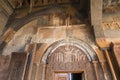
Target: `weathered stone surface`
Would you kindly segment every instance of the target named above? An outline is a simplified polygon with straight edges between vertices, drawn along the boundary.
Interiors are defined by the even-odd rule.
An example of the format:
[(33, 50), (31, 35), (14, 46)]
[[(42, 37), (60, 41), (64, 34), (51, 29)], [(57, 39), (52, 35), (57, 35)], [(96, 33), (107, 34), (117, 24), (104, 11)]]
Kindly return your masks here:
[[(103, 72), (101, 71), (100, 70), (101, 67), (97, 64), (96, 65), (96, 69), (93, 69), (92, 65), (93, 67), (93, 65), (91, 62), (90, 64), (87, 56), (86, 53), (83, 52), (82, 49), (74, 45), (65, 44), (63, 45), (62, 45), (58, 47), (55, 49), (53, 50), (55, 51), (50, 51), (53, 53), (50, 53), (47, 59), (46, 72), (45, 76), (45, 80), (49, 80), (47, 79), (51, 80), (54, 79), (54, 75), (53, 77), (52, 74), (53, 72), (54, 74), (58, 71), (59, 74), (61, 70), (62, 73), (62, 71), (69, 72), (67, 71), (72, 72), (74, 72), (74, 74), (77, 70), (78, 72), (82, 70), (83, 71), (85, 75), (88, 75), (84, 78), (89, 79), (96, 80), (96, 77), (97, 76), (99, 76), (97, 79), (100, 80), (104, 80), (104, 77), (100, 77), (100, 76), (104, 76), (103, 75), (99, 75)], [(96, 72), (97, 72), (96, 76), (94, 76), (92, 75), (95, 75), (94, 70)]]
[(0, 37), (1, 35), (2, 34), (5, 27), (5, 25), (6, 25), (10, 15), (11, 15), (13, 11), (9, 4), (6, 4), (8, 3), (3, 0), (0, 0)]
[(9, 17), (13, 12), (13, 10), (9, 3), (6, 2), (8, 1), (0, 0), (0, 6), (5, 10), (3, 11), (8, 12), (4, 14), (7, 14)]
[[(109, 30), (113, 31), (114, 30), (120, 30), (120, 11), (116, 11), (118, 12), (110, 13), (105, 13), (103, 14), (102, 25), (104, 31)], [(108, 34), (109, 34), (109, 33), (108, 32)]]
[[(28, 62), (29, 61), (27, 66), (29, 67), (30, 65), (30, 73), (28, 69), (29, 78), (32, 80), (39, 80), (38, 78), (40, 75), (40, 79), (44, 80), (44, 76), (46, 80), (50, 80), (53, 75), (49, 73), (54, 73), (52, 69), (57, 70), (63, 70), (67, 72), (71, 70), (81, 71), (86, 68), (86, 70), (84, 71), (86, 79), (104, 80), (104, 78), (107, 80), (111, 80), (112, 75), (111, 77), (110, 70), (105, 66), (107, 66), (106, 62), (107, 62), (103, 55), (103, 51), (101, 50), (100, 49), (107, 46), (108, 48), (110, 43), (115, 41), (119, 42), (119, 31), (120, 27), (119, 10), (118, 6), (113, 5), (115, 4), (119, 4), (120, 0), (72, 0), (19, 0), (8, 0), (8, 1), (15, 10), (14, 14), (10, 17), (14, 17), (9, 19), (10, 21), (6, 26), (6, 30), (9, 31), (7, 27), (12, 27), (12, 29), (10, 33), (4, 32), (8, 34), (2, 38), (3, 42), (2, 41), (2, 46), (0, 46), (1, 52), (2, 54), (7, 55), (12, 53), (13, 52), (24, 52), (25, 48), (30, 44), (34, 42), (38, 43), (41, 45), (37, 47), (37, 50), (34, 55), (29, 55), (29, 56), (32, 60), (31, 62), (28, 58)], [(93, 62), (88, 62), (86, 57), (86, 55), (81, 55), (80, 50), (76, 49), (76, 47), (70, 47), (71, 50), (68, 49), (63, 47), (61, 48), (56, 47), (58, 50), (52, 54), (52, 59), (51, 56), (46, 55), (45, 60), (50, 60), (45, 62), (49, 64), (42, 64), (41, 61), (42, 57), (50, 45), (51, 45), (55, 42), (59, 42), (63, 40), (69, 41), (69, 39), (75, 39), (84, 41), (78, 45), (83, 44), (83, 42), (85, 42), (93, 48), (96, 49), (96, 43), (100, 48), (98, 52), (97, 55), (99, 57), (99, 61)], [(23, 58), (17, 56), (16, 59), (12, 58), (12, 62), (16, 63), (11, 65), (15, 66), (11, 68), (11, 73), (9, 77), (10, 79), (14, 80), (18, 78), (18, 76), (20, 80), (24, 75), (21, 76), (23, 69), (25, 69), (25, 66), (19, 63), (24, 63), (25, 58), (21, 59)], [(3, 23), (0, 23), (2, 25), (1, 29), (1, 33), (6, 23), (9, 16), (6, 16), (5, 12), (9, 13), (11, 11), (10, 10), (7, 6), (4, 13), (4, 10), (1, 9), (0, 14), (0, 21)], [(4, 72), (0, 72), (1, 75), (0, 78), (4, 78)], [(91, 54), (91, 51), (86, 51), (86, 50), (90, 48), (86, 48), (85, 51), (89, 53), (87, 55)], [(32, 53), (33, 47), (31, 47), (30, 50), (31, 52), (28, 51), (28, 53)], [(93, 55), (93, 60), (97, 60), (97, 57)], [(105, 64), (101, 63), (102, 65), (102, 69), (99, 62), (105, 62)], [(47, 74), (44, 73), (48, 73), (47, 78), (45, 77)], [(91, 24), (93, 26), (93, 30), (91, 26)], [(85, 61), (89, 63), (84, 63), (84, 61)], [(18, 54), (16, 55), (20, 55), (22, 54)], [(92, 61), (91, 59), (88, 61)], [(5, 7), (6, 5), (4, 6), (1, 7)], [(102, 2), (105, 1), (105, 3)], [(103, 70), (104, 74), (102, 72)], [(68, 52), (66, 51), (69, 50)], [(50, 62), (51, 64), (48, 63)], [(41, 71), (38, 70), (40, 69)], [(15, 75), (13, 74), (16, 73)]]
[(26, 63), (27, 54), (25, 53), (12, 53), (10, 64), (9, 66), (8, 77), (6, 77), (7, 79), (5, 80), (23, 80), (24, 79), (24, 75), (26, 66), (27, 61)]
[(92, 35), (92, 34), (90, 26), (83, 24), (79, 25), (72, 25), (71, 27), (71, 25), (67, 27), (68, 26), (53, 26), (43, 27), (39, 27), (38, 30), (36, 41), (38, 43), (52, 43), (59, 40), (65, 39), (69, 37), (70, 38), (75, 38), (83, 40), (91, 44), (92, 44), (93, 40), (94, 42), (94, 37), (90, 35)]
[(118, 9), (117, 12), (114, 12), (110, 13), (112, 12), (104, 13), (103, 12), (102, 26), (104, 34), (106, 41), (110, 43), (110, 42), (117, 43), (115, 42), (120, 42), (120, 36), (119, 38), (120, 32), (120, 13)]
[(8, 69), (10, 61), (10, 56), (4, 56), (0, 55), (0, 80), (6, 80), (8, 72)]
[(5, 10), (0, 6), (0, 26), (1, 24), (0, 29), (0, 35), (1, 35), (6, 24), (9, 17), (9, 15), (7, 15)]
[[(21, 51), (19, 52), (24, 52), (25, 46), (33, 41), (36, 41), (34, 40), (34, 36), (36, 33), (37, 29), (35, 28), (37, 23), (36, 19), (35, 21), (33, 21), (29, 23), (22, 28), (17, 32), (16, 31), (15, 35), (13, 35), (12, 39), (10, 41), (5, 47), (3, 51), (3, 55), (7, 55), (13, 53), (11, 52), (16, 52)], [(10, 37), (9, 35), (8, 37)]]
[(104, 38), (104, 35), (101, 23), (102, 23), (102, 0), (91, 0), (91, 5), (90, 3), (91, 7), (91, 23), (94, 28), (95, 37), (98, 38)]
[(118, 63), (120, 69), (120, 44), (116, 44), (118, 45), (114, 45), (114, 54)]

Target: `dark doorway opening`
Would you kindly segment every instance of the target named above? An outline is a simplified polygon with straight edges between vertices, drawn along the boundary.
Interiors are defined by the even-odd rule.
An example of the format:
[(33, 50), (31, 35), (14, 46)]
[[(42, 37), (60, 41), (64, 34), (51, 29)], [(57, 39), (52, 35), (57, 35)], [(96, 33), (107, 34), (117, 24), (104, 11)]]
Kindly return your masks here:
[(81, 73), (71, 73), (70, 76), (71, 74), (71, 79), (69, 80), (83, 80), (83, 74)]
[(55, 73), (54, 80), (85, 80), (84, 73)]

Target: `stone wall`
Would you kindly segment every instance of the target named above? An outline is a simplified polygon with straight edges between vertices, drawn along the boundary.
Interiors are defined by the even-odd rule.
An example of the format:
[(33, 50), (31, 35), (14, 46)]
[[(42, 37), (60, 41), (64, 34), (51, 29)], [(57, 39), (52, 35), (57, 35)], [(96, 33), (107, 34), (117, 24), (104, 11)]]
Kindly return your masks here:
[(10, 61), (10, 56), (1, 56), (0, 54), (0, 80), (6, 80), (8, 72), (8, 68)]
[(12, 14), (13, 10), (7, 2), (8, 1), (5, 2), (4, 0), (0, 0), (0, 35), (1, 35), (4, 28), (7, 23), (8, 20), (10, 15)]

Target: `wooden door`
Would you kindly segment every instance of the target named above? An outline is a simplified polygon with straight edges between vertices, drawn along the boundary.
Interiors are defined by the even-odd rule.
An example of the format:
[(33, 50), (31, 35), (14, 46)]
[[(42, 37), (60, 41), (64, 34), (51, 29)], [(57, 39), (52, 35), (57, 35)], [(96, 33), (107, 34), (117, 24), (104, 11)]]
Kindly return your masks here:
[(67, 73), (55, 73), (55, 75), (54, 80), (69, 80), (69, 74)]

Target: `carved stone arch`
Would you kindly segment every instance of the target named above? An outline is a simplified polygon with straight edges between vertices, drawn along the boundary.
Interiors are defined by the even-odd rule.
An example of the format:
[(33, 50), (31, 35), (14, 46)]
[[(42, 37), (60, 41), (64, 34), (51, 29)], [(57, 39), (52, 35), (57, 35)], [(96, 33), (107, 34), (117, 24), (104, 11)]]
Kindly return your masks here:
[(59, 47), (65, 45), (70, 45), (75, 46), (83, 51), (87, 57), (90, 62), (93, 61), (98, 61), (98, 58), (96, 54), (92, 48), (86, 43), (83, 41), (75, 39), (68, 39), (66, 40), (61, 40), (54, 43), (49, 47), (45, 53), (42, 58), (42, 62), (45, 63), (47, 63), (47, 60), (50, 55), (51, 57), (52, 52), (54, 51)]

